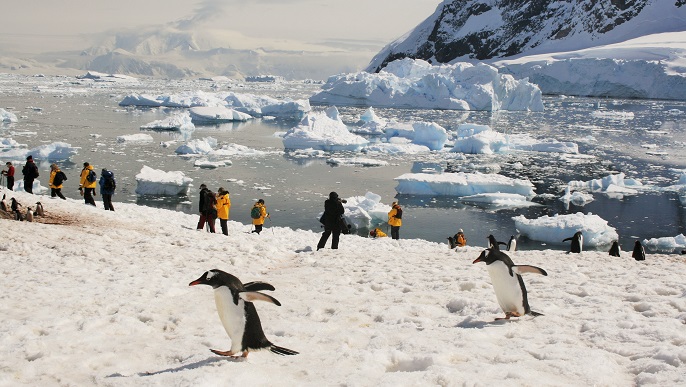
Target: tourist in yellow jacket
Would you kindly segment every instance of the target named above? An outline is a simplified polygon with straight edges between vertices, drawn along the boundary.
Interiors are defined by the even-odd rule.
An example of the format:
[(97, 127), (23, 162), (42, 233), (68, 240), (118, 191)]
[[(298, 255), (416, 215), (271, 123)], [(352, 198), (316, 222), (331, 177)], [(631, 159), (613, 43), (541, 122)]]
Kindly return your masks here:
[(216, 202), (217, 216), (220, 220), (221, 227), (223, 235), (228, 235), (228, 221), (231, 204), (229, 196), (229, 192), (222, 187), (218, 188), (218, 194)]
[(86, 204), (96, 206), (94, 199), (94, 197), (96, 194), (95, 190), (97, 183), (97, 176), (96, 176), (92, 166), (87, 162), (83, 162), (84, 167), (81, 172), (80, 177), (80, 181), (79, 190), (81, 194), (84, 198)]
[(402, 225), (402, 208), (397, 202), (393, 202), (391, 211), (388, 214), (388, 223), (391, 227), (391, 235), (392, 239), (399, 239), (399, 230)]
[(66, 180), (66, 176), (60, 169), (57, 164), (53, 163), (50, 167), (51, 167), (51, 171), (49, 179), (49, 186), (51, 190), (51, 197), (59, 197), (62, 199), (66, 200), (65, 196), (61, 192), (63, 181)]
[(267, 212), (264, 200), (260, 199), (256, 202), (251, 211), (252, 224), (256, 227), (252, 232), (258, 234), (262, 231), (265, 220), (269, 215)]

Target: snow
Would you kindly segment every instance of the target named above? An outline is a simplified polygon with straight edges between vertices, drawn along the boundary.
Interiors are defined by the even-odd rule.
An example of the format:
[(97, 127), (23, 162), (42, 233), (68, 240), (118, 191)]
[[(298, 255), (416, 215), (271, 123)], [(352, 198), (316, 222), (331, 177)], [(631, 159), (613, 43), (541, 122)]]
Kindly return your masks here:
[(522, 235), (534, 240), (554, 244), (564, 244), (563, 239), (570, 237), (577, 231), (581, 231), (584, 237), (584, 246), (598, 246), (609, 245), (614, 241), (618, 239), (618, 235), (613, 227), (609, 226), (607, 221), (594, 214), (585, 214), (578, 212), (574, 214), (559, 215), (549, 216), (545, 215), (535, 219), (528, 219), (523, 215), (513, 217), (517, 231)]
[(137, 182), (137, 186), (135, 192), (139, 195), (161, 195), (165, 196), (186, 195), (188, 191), (193, 179), (186, 177), (184, 173), (180, 171), (173, 171), (167, 172), (151, 168), (147, 166), (143, 166), (139, 174), (135, 176)]
[[(0, 326), (2, 361), (0, 380), (3, 385), (106, 385), (129, 386), (156, 385), (460, 385), (466, 382), (487, 385), (633, 385), (677, 386), (686, 384), (685, 284), (686, 266), (679, 256), (650, 254), (644, 262), (634, 261), (626, 251), (621, 258), (590, 250), (570, 257), (560, 248), (538, 251), (519, 251), (509, 254), (515, 263), (534, 265), (545, 269), (549, 276), (523, 275), (531, 308), (545, 316), (493, 321), (502, 316), (485, 265), (472, 263), (484, 247), (470, 246), (454, 251), (441, 244), (412, 239), (369, 238), (342, 235), (340, 249), (313, 251), (319, 235), (309, 231), (267, 226), (262, 235), (248, 234), (249, 225), (229, 220), (229, 236), (194, 231), (198, 216), (118, 202), (115, 213), (85, 205), (79, 200), (52, 200), (39, 196), (2, 190), (27, 205), (43, 200), (47, 216), (42, 222), (23, 222), (1, 219), (0, 268), (7, 278), (0, 283), (2, 322)], [(252, 353), (243, 362), (210, 354), (208, 348), (229, 349), (229, 340), (217, 316), (211, 288), (187, 284), (214, 267), (236, 275), (243, 281), (267, 281), (277, 288), (272, 294), (283, 306), (255, 302), (267, 338), (278, 345), (298, 351), (300, 355), (281, 357), (265, 351)]]
[(298, 126), (292, 128), (285, 133), (283, 137), (283, 144), (286, 149), (307, 149), (311, 148), (326, 151), (358, 151), (369, 142), (362, 137), (351, 133), (338, 115), (338, 111), (335, 107), (331, 107), (322, 112), (311, 112), (301, 120)]
[(363, 72), (336, 75), (329, 78), (321, 91), (310, 98), (310, 103), (343, 106), (364, 106), (427, 109), (468, 110), (485, 110), (490, 111), (505, 110), (543, 111), (543, 105), (540, 91), (537, 86), (525, 80), (516, 80), (510, 75), (500, 74), (496, 68), (486, 64), (459, 63), (450, 65), (433, 66), (424, 60), (406, 58), (389, 63), (383, 70), (374, 74)]
[(509, 178), (503, 175), (459, 172), (453, 173), (430, 174), (426, 173), (407, 173), (395, 178), (398, 183), (396, 190), (398, 194), (448, 196), (467, 196), (486, 193), (516, 194), (526, 197), (531, 197), (535, 195), (533, 184), (529, 180)]
[(191, 130), (196, 129), (191, 119), (190, 113), (186, 111), (183, 112), (175, 114), (169, 117), (151, 122), (140, 127), (142, 129), (172, 130)]
[(0, 123), (14, 123), (18, 122), (17, 116), (13, 113), (9, 112), (2, 108), (0, 108)]

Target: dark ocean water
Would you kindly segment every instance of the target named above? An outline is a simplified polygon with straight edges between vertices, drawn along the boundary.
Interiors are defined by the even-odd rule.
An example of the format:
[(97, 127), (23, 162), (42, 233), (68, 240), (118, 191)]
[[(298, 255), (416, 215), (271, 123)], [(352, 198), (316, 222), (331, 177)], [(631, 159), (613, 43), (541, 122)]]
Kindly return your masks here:
[[(405, 206), (401, 238), (420, 238), (442, 243), (459, 228), (464, 229), (471, 245), (486, 246), (486, 236), (491, 233), (504, 242), (517, 233), (512, 217), (522, 215), (531, 218), (547, 215), (581, 212), (597, 214), (618, 230), (622, 250), (631, 251), (635, 239), (670, 237), (686, 233), (686, 213), (677, 193), (650, 191), (618, 199), (594, 193), (594, 200), (582, 207), (566, 206), (559, 199), (568, 181), (596, 179), (618, 171), (649, 185), (664, 186), (676, 183), (680, 170), (686, 169), (686, 102), (647, 100), (604, 100), (558, 96), (545, 97), (545, 112), (466, 112), (427, 110), (375, 109), (380, 117), (402, 121), (433, 121), (454, 133), (460, 123), (486, 124), (505, 134), (527, 133), (535, 137), (577, 142), (581, 154), (595, 157), (571, 162), (568, 156), (549, 153), (518, 153), (499, 155), (467, 155), (462, 161), (447, 157), (445, 152), (395, 156), (366, 154), (361, 157), (379, 158), (389, 162), (389, 166), (368, 168), (328, 165), (325, 158), (304, 158), (283, 151), (282, 141), (275, 133), (286, 131), (298, 122), (291, 120), (258, 119), (248, 123), (198, 126), (190, 138), (214, 137), (220, 143), (233, 143), (275, 152), (263, 157), (231, 157), (233, 165), (215, 169), (195, 168), (192, 159), (175, 155), (174, 150), (188, 138), (176, 132), (146, 131), (155, 141), (139, 144), (117, 142), (117, 136), (140, 133), (140, 126), (173, 113), (173, 109), (121, 108), (117, 103), (128, 93), (173, 93), (203, 90), (209, 92), (228, 89), (229, 85), (217, 85), (207, 81), (166, 82), (150, 81), (140, 85), (94, 85), (63, 78), (24, 78), (0, 76), (0, 106), (13, 112), (20, 118), (19, 123), (0, 126), (0, 137), (10, 137), (30, 148), (61, 140), (81, 149), (69, 162), (59, 163), (70, 178), (63, 190), (67, 197), (79, 198), (77, 177), (83, 161), (115, 171), (119, 183), (114, 202), (129, 202), (193, 213), (197, 212), (197, 188), (184, 197), (140, 197), (135, 194), (135, 176), (144, 165), (167, 171), (180, 170), (193, 179), (195, 188), (204, 183), (214, 190), (222, 186), (230, 191), (232, 200), (231, 219), (244, 223), (250, 228), (249, 209), (257, 199), (264, 198), (272, 217), (265, 227), (282, 226), (300, 229), (319, 230), (318, 216), (330, 191), (337, 191), (341, 197), (360, 196), (369, 191), (381, 195), (383, 204), (398, 200)], [(497, 169), (506, 176), (527, 178), (534, 182), (537, 194), (548, 194), (533, 199), (543, 206), (513, 209), (464, 203), (453, 197), (397, 196), (394, 178), (408, 172), (428, 170), (440, 171), (451, 170), (478, 171)], [(317, 86), (298, 83), (276, 85), (231, 85), (232, 91), (264, 94), (274, 97), (306, 98), (317, 90)], [(520, 238), (520, 249), (567, 248), (567, 244), (551, 245)], [(343, 120), (354, 126), (363, 109), (339, 107)], [(41, 163), (41, 183), (47, 187), (48, 163)], [(599, 108), (610, 113), (604, 117), (593, 116)], [(178, 141), (165, 149), (160, 142)], [(633, 113), (633, 118), (622, 117), (622, 113)]]

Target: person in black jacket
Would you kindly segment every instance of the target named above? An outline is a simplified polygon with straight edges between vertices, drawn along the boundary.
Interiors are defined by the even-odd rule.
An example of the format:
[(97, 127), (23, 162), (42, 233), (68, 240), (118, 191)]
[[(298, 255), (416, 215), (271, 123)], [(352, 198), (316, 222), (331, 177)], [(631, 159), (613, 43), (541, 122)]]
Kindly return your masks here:
[(31, 155), (26, 158), (26, 163), (22, 170), (24, 185), (24, 191), (32, 194), (33, 184), (35, 179), (39, 177), (39, 173), (36, 164), (35, 164)]
[(331, 246), (332, 249), (338, 249), (339, 239), (342, 229), (341, 219), (343, 216), (345, 210), (341, 200), (336, 192), (331, 192), (329, 195), (329, 199), (325, 201), (325, 209), (322, 217), (322, 221), (325, 230), (322, 235), (317, 246), (317, 250), (324, 248), (329, 236), (333, 234)]

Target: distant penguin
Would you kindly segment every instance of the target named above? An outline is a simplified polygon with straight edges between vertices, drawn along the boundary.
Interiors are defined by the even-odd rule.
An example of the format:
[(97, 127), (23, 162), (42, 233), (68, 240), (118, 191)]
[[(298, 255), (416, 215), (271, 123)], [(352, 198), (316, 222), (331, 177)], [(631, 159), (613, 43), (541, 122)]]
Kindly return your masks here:
[(500, 250), (499, 245), (502, 245), (507, 246), (507, 244), (506, 243), (497, 241), (495, 237), (491, 234), (487, 237), (488, 241), (488, 248), (490, 249), (494, 249), (497, 251), (499, 251)]
[(510, 252), (515, 252), (516, 250), (517, 243), (516, 239), (514, 235), (512, 235), (507, 245), (507, 251)]
[(11, 198), (11, 203), (10, 207), (12, 211), (16, 212), (19, 208), (21, 206), (15, 198)]
[(201, 285), (210, 285), (214, 290), (215, 302), (220, 319), (231, 340), (231, 347), (229, 351), (210, 350), (216, 354), (222, 356), (234, 356), (239, 354), (243, 357), (247, 357), (250, 350), (251, 351), (267, 348), (273, 353), (281, 355), (294, 355), (298, 352), (272, 344), (266, 337), (263, 331), (260, 320), (252, 301), (265, 301), (280, 306), (280, 302), (271, 296), (258, 292), (262, 290), (275, 290), (272, 285), (262, 282), (251, 282), (244, 284), (236, 277), (218, 269), (206, 271), (199, 279), (191, 282), (188, 286)]
[(44, 210), (42, 205), (41, 202), (36, 202), (36, 210), (34, 213), (34, 215), (39, 216), (44, 216)]
[(641, 261), (645, 260), (645, 249), (644, 247), (639, 240), (636, 240), (632, 254), (632, 257), (637, 261)]
[(620, 257), (621, 250), (619, 245), (617, 241), (614, 241), (609, 251), (609, 255), (617, 257)]
[(25, 216), (26, 221), (31, 222), (33, 222), (34, 218), (33, 211), (31, 208), (32, 207), (27, 207), (26, 213)]
[(572, 237), (567, 238), (562, 241), (564, 242), (572, 240), (570, 251), (572, 253), (581, 253), (583, 249), (583, 236), (581, 231), (577, 231)]
[(3, 194), (3, 196), (1, 200), (0, 201), (0, 209), (2, 209), (4, 211), (8, 211), (8, 208), (6, 200), (6, 194)]
[(528, 273), (533, 273), (547, 276), (546, 271), (538, 267), (526, 265), (515, 265), (507, 254), (495, 249), (486, 249), (481, 254), (473, 263), (486, 262), (488, 271), (499, 305), (505, 314), (505, 318), (498, 318), (495, 320), (506, 319), (513, 317), (520, 317), (526, 314), (534, 316), (539, 316), (543, 314), (532, 311), (528, 303), (527, 292), (521, 274)]

